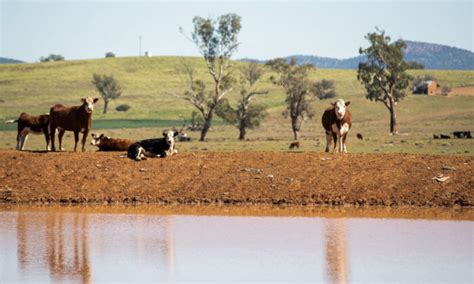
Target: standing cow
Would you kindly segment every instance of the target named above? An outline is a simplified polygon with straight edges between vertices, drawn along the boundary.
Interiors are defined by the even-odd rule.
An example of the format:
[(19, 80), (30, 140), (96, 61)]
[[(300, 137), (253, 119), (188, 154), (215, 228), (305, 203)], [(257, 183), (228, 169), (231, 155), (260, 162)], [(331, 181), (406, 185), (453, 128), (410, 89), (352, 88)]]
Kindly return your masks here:
[(322, 117), (322, 123), (325, 130), (326, 136), (326, 147), (325, 151), (329, 153), (329, 147), (331, 143), (331, 135), (334, 142), (334, 147), (333, 152), (336, 152), (336, 146), (339, 146), (339, 152), (343, 153), (347, 153), (347, 149), (345, 143), (348, 131), (349, 131), (352, 125), (352, 116), (350, 112), (346, 107), (350, 105), (350, 101), (345, 102), (341, 98), (334, 103), (332, 103), (332, 107), (325, 110)]
[(49, 141), (50, 139), (48, 123), (49, 125), (49, 115), (47, 114), (37, 116), (33, 116), (24, 112), (20, 114), (19, 119), (13, 120), (8, 120), (4, 123), (17, 123), (17, 141), (16, 150), (24, 150), (26, 141), (29, 134), (44, 134), (46, 142), (46, 150), (49, 150)]
[(50, 130), (52, 151), (55, 151), (55, 142), (54, 138), (56, 129), (58, 130), (59, 149), (62, 149), (62, 139), (65, 131), (73, 131), (75, 143), (74, 150), (75, 152), (77, 149), (77, 145), (79, 138), (79, 133), (83, 133), (82, 142), (82, 151), (85, 152), (85, 145), (88, 133), (91, 128), (92, 116), (94, 105), (98, 100), (98, 98), (87, 97), (81, 99), (82, 105), (69, 107), (59, 104), (54, 105), (50, 110)]

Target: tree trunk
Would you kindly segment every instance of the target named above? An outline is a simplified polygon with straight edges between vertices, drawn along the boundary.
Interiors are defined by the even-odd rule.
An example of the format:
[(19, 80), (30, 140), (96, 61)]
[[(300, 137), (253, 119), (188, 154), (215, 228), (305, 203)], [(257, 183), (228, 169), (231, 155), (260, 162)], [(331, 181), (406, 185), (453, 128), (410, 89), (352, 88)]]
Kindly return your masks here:
[(239, 130), (239, 140), (245, 140), (246, 131), (245, 127), (240, 127)]
[(103, 114), (106, 114), (107, 112), (108, 105), (109, 101), (105, 100), (104, 101), (104, 105)]
[(296, 140), (299, 140), (300, 134), (300, 126), (298, 122), (299, 122), (297, 116), (296, 118), (292, 118), (292, 128), (294, 136), (295, 141)]
[(212, 118), (212, 111), (206, 116), (204, 116), (204, 123), (203, 127), (201, 131), (201, 136), (199, 141), (205, 141), (206, 139), (207, 134), (211, 126)]
[(389, 107), (390, 115), (390, 134), (392, 135), (396, 135), (398, 134), (398, 130), (396, 118), (395, 105), (393, 101), (390, 101), (390, 109)]

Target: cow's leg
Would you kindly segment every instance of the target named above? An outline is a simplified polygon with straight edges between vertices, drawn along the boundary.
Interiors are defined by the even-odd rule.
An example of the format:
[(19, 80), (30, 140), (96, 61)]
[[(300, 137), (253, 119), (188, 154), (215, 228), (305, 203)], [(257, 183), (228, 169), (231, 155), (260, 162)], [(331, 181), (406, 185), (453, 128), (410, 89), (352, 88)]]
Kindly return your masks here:
[(22, 133), (21, 141), (20, 150), (22, 151), (24, 150), (26, 141), (28, 137), (28, 134), (26, 133)]
[(21, 139), (21, 134), (19, 131), (17, 134), (17, 139), (16, 139), (17, 141), (16, 150), (20, 150), (21, 148), (20, 149)]
[(326, 145), (325, 152), (329, 152), (329, 149), (331, 141), (331, 135), (329, 134), (332, 134), (328, 131), (325, 132), (326, 136)]
[(54, 125), (50, 124), (50, 133), (49, 133), (51, 141), (51, 151), (56, 151), (55, 144), (55, 137), (56, 127)]
[(65, 132), (66, 131), (62, 129), (61, 128), (58, 132), (59, 149), (59, 151), (63, 151), (62, 142), (63, 137)]
[(339, 136), (339, 152), (342, 153), (344, 152), (344, 141), (343, 143), (344, 139), (344, 135), (340, 135), (342, 136)]
[(74, 151), (75, 153), (77, 149), (77, 145), (79, 140), (79, 131), (74, 131), (74, 140), (75, 142), (74, 147)]
[(85, 152), (85, 144), (87, 139), (88, 133), (88, 132), (86, 129), (83, 134), (82, 141), (81, 140), (82, 144), (82, 152)]
[(48, 131), (47, 133), (47, 129), (44, 129), (43, 132), (45, 137), (46, 143), (46, 151), (49, 151), (50, 149), (49, 145), (50, 141), (50, 137)]
[(342, 139), (343, 143), (342, 141), (343, 145), (343, 153), (347, 153), (346, 143), (347, 133), (343, 135)]
[(338, 138), (336, 133), (333, 133), (332, 136), (333, 136), (333, 140), (334, 144), (333, 153), (335, 153), (337, 148), (337, 144)]

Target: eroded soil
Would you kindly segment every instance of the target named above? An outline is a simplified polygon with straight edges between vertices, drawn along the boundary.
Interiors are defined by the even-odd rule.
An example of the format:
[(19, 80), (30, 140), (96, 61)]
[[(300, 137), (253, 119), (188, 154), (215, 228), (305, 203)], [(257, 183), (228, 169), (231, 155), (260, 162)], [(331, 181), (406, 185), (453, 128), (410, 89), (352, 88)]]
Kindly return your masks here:
[[(206, 204), (210, 203), (237, 204), (271, 204), (385, 206), (446, 207), (473, 207), (474, 201), (473, 156), (436, 156), (405, 154), (349, 154), (345, 155), (316, 153), (246, 152), (222, 153), (218, 152), (200, 153), (183, 153), (163, 159), (150, 159), (141, 162), (119, 157), (119, 153), (88, 152), (84, 153), (41, 153), (0, 150), (0, 202), (16, 203), (127, 203)], [(450, 178), (441, 183), (431, 179), (440, 174)]]

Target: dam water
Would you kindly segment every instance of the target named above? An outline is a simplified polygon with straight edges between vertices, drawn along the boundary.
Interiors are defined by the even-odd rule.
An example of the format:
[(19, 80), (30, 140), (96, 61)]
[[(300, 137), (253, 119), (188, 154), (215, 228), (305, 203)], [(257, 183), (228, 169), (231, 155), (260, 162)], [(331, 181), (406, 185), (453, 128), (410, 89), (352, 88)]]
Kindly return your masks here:
[(273, 282), (319, 282), (334, 283), (357, 282), (384, 282), (388, 281), (424, 283), (429, 282), (473, 283), (474, 224), (472, 210), (397, 210), (319, 209), (311, 210), (294, 208), (278, 209), (267, 207), (157, 207), (139, 206), (135, 207), (117, 206), (70, 207), (50, 206), (11, 206), (1, 205), (0, 210), (0, 283), (23, 282), (151, 282), (160, 281), (183, 282), (191, 281), (220, 282), (268, 281)]

